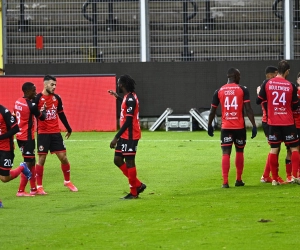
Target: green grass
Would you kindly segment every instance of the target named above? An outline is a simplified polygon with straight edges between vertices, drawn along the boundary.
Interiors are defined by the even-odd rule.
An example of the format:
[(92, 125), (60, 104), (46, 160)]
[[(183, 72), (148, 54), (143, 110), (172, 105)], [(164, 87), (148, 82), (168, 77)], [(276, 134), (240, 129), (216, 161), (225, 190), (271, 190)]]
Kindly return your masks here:
[[(136, 160), (139, 178), (148, 185), (138, 200), (119, 200), (129, 189), (127, 180), (113, 164), (114, 151), (109, 148), (109, 144), (115, 133), (104, 132), (74, 133), (66, 143), (71, 169), (71, 179), (79, 189), (78, 193), (69, 192), (63, 185), (63, 177), (58, 160), (55, 155), (49, 155), (45, 165), (44, 180), (44, 188), (50, 195), (31, 197), (15, 197), (19, 183), (18, 179), (0, 186), (0, 196), (5, 207), (0, 210), (0, 249), (124, 249), (287, 249), (298, 246), (299, 242), (298, 226), (300, 222), (298, 207), (300, 195), (300, 187), (296, 185), (273, 186), (259, 182), (269, 149), (261, 130), (254, 140), (249, 139), (245, 151), (245, 166), (243, 178), (246, 187), (234, 187), (235, 176), (234, 149), (231, 158), (230, 182), (231, 188), (222, 190), (221, 165), (221, 152), (219, 139), (220, 133), (215, 131), (215, 137), (209, 137), (205, 131), (193, 132), (152, 132), (144, 131), (140, 141)], [(283, 149), (280, 158), (280, 175), (285, 178), (284, 155)], [(15, 167), (21, 160), (20, 151), (16, 150)], [(259, 222), (262, 218), (271, 222)]]

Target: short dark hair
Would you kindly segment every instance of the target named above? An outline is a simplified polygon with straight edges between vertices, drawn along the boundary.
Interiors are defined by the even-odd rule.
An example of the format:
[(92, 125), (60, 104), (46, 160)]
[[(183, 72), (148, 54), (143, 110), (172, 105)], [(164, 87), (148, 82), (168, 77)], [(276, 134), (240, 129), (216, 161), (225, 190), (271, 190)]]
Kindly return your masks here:
[(227, 75), (228, 79), (229, 77), (233, 77), (237, 75), (239, 73), (237, 69), (235, 68), (230, 68), (229, 70), (228, 68)]
[(297, 80), (300, 76), (300, 71), (297, 75)]
[(266, 66), (265, 73), (266, 74), (271, 73), (275, 73), (277, 70), (278, 72), (278, 68), (274, 66), (268, 66), (267, 68)]
[(288, 70), (290, 69), (290, 66), (286, 60), (283, 60), (279, 62), (278, 65), (278, 73), (282, 75)]
[(127, 75), (123, 75), (119, 77), (118, 82), (122, 84), (128, 92), (134, 92), (136, 83), (135, 82), (133, 78), (131, 76)]
[(56, 78), (53, 76), (49, 75), (45, 75), (44, 80), (45, 81), (47, 81), (51, 80), (56, 81)]
[(34, 85), (32, 82), (25, 82), (22, 86), (22, 90), (24, 93), (32, 89)]

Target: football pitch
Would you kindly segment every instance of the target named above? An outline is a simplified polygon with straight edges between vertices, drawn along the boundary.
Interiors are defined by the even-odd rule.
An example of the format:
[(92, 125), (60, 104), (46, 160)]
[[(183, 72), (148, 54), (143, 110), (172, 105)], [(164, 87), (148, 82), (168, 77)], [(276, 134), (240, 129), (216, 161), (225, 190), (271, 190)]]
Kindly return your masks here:
[[(205, 131), (189, 132), (167, 132), (161, 131), (153, 132), (143, 131), (139, 144), (136, 160), (139, 180), (147, 184), (147, 189), (135, 200), (122, 200), (118, 198), (125, 196), (129, 189), (127, 180), (113, 163), (114, 150), (109, 148), (109, 144), (115, 132), (95, 132), (73, 133), (69, 140), (65, 141), (69, 160), (71, 164), (71, 180), (79, 189), (78, 193), (73, 193), (63, 186), (63, 177), (58, 160), (55, 155), (49, 155), (46, 162), (44, 174), (44, 188), (48, 195), (31, 197), (16, 197), (19, 179), (0, 185), (0, 198), (3, 202), (4, 208), (0, 209), (0, 249), (125, 249), (288, 249), (298, 247), (300, 216), (298, 209), (300, 194), (300, 186), (293, 184), (273, 186), (269, 183), (259, 183), (269, 149), (262, 131), (258, 132), (256, 139), (250, 139), (251, 131), (247, 132), (248, 140), (245, 150), (244, 187), (234, 187), (235, 180), (234, 149), (231, 154), (230, 189), (222, 189), (220, 135), (217, 130), (214, 137), (209, 137)], [(280, 176), (285, 179), (285, 151), (283, 146), (280, 158)], [(22, 161), (21, 154), (16, 148), (14, 166)]]

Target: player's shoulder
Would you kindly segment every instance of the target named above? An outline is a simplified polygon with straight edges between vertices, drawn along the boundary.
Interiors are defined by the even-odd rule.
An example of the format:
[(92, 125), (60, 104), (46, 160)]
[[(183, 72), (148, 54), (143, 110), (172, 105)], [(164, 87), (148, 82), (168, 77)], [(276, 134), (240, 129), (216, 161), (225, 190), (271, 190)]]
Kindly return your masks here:
[(53, 93), (53, 95), (57, 100), (61, 100), (61, 98), (59, 94)]
[(0, 113), (3, 115), (11, 112), (4, 106), (0, 104)]
[(129, 92), (131, 93), (128, 93), (126, 97), (126, 101), (132, 102), (136, 101), (137, 97), (135, 93)]
[(41, 92), (37, 94), (34, 100), (34, 101), (38, 102), (41, 98), (43, 95)]

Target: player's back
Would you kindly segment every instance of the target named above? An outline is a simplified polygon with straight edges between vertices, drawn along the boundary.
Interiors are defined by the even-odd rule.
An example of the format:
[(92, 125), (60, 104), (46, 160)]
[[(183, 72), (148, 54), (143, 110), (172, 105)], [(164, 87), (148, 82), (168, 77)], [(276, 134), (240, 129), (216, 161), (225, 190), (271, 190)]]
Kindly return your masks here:
[(275, 126), (284, 126), (293, 125), (294, 121), (292, 108), (293, 100), (293, 92), (295, 88), (290, 82), (285, 79), (281, 77), (275, 77), (266, 82), (265, 89), (267, 98), (268, 108), (268, 124)]
[(27, 99), (22, 97), (17, 100), (16, 100), (14, 108), (14, 113), (18, 122), (18, 123), (20, 130), (16, 135), (17, 140), (23, 140), (34, 139), (34, 116), (31, 112), (28, 103), (28, 102), (32, 102)]
[(244, 118), (243, 108), (244, 104), (244, 91), (243, 87), (238, 84), (234, 83), (227, 83), (220, 88), (218, 92), (218, 97), (220, 101), (222, 109), (222, 128), (225, 129), (241, 129), (245, 127)]

